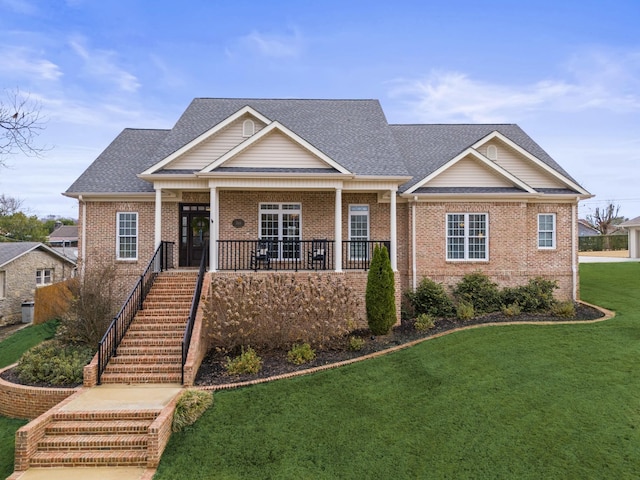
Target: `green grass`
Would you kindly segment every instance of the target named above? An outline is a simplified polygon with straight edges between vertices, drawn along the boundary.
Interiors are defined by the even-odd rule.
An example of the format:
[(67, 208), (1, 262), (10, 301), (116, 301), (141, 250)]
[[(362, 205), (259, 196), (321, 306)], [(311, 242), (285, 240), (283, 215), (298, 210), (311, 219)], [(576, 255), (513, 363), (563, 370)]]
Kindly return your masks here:
[(600, 324), (543, 326), (502, 326), (459, 332), (381, 358), (319, 374), (216, 394), (214, 406), (194, 425), (171, 437), (155, 479), (226, 479), (441, 478), (570, 479), (611, 478), (637, 478), (640, 457), (640, 263), (586, 264), (581, 266), (582, 298), (619, 312), (615, 319)]
[[(0, 343), (0, 368), (2, 368), (16, 362), (25, 351), (47, 339), (52, 338), (55, 333), (57, 325), (55, 321), (45, 323), (35, 326), (29, 326), (18, 331)], [(13, 473), (15, 433), (19, 428), (28, 422), (24, 420), (11, 419), (6, 417), (0, 416), (0, 478), (5, 478)]]

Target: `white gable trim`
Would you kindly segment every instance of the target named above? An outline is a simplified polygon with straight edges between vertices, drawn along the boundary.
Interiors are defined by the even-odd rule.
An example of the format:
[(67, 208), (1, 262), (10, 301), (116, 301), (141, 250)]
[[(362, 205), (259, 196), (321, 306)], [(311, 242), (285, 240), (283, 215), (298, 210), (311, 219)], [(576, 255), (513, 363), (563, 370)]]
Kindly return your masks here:
[(525, 183), (474, 149), (470, 147), (465, 150), (445, 164), (416, 184), (405, 192), (407, 194), (411, 194), (450, 168), (461, 160), (470, 155), (492, 170), (500, 176), (506, 179), (527, 192), (531, 193), (535, 193), (535, 190)]
[(349, 171), (298, 135), (281, 124), (277, 121), (273, 121), (264, 128), (244, 142), (238, 145), (211, 164), (202, 169), (200, 173), (209, 173), (229, 160), (247, 149), (275, 130), (283, 134), (291, 140), (297, 143), (301, 146), (333, 168), (344, 174), (352, 174)]
[(577, 184), (566, 177), (524, 149), (504, 135), (497, 131), (496, 130), (474, 144), (471, 148), (477, 149), (484, 144), (494, 139), (497, 139), (503, 142), (531, 161), (558, 180), (570, 188), (575, 190), (584, 195), (589, 195), (589, 193)]
[(141, 175), (152, 174), (159, 170), (187, 152), (208, 139), (226, 127), (246, 114), (250, 114), (267, 125), (272, 121), (249, 106), (245, 106), (232, 115), (197, 137), (173, 153), (142, 173)]

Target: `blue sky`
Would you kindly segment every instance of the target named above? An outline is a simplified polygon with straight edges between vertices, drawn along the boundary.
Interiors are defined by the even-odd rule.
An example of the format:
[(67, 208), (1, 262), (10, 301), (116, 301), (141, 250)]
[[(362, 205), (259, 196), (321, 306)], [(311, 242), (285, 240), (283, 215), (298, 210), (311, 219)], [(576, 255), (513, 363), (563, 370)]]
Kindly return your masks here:
[(41, 159), (16, 155), (6, 159), (11, 168), (0, 169), (0, 192), (23, 200), (23, 207), (33, 214), (77, 217), (77, 203), (60, 195), (123, 128), (170, 128), (194, 97), (378, 98), (391, 123), (517, 123), (597, 198), (580, 204), (582, 218), (610, 202), (621, 205), (620, 213), (631, 218), (640, 215), (640, 7), (638, 0), (582, 1), (433, 0), (427, 1), (273, 1), (55, 0), (0, 0), (0, 89), (19, 89), (40, 103), (48, 122), (39, 142), (49, 148)]

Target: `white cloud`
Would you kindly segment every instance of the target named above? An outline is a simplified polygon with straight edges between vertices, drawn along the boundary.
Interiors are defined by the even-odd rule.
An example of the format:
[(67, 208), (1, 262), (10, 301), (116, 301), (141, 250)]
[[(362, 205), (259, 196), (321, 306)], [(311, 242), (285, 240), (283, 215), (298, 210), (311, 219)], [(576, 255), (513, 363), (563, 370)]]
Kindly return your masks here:
[(56, 80), (63, 75), (62, 71), (58, 65), (42, 57), (38, 52), (26, 47), (8, 46), (0, 49), (0, 58), (2, 58), (2, 62), (0, 62), (0, 73), (8, 75), (13, 75), (21, 79), (36, 80), (40, 79), (47, 80)]
[(265, 57), (280, 58), (294, 58), (299, 56), (303, 49), (303, 39), (298, 29), (294, 28), (291, 33), (282, 35), (274, 34), (267, 34), (256, 31), (240, 38), (235, 48), (228, 48), (226, 51), (228, 56), (235, 56), (238, 50), (247, 50)]
[(90, 50), (85, 44), (84, 38), (75, 35), (69, 42), (72, 49), (85, 63), (86, 72), (93, 77), (112, 82), (121, 90), (128, 92), (134, 92), (138, 90), (141, 85), (136, 76), (128, 72), (117, 65), (117, 56), (115, 52), (107, 50)]

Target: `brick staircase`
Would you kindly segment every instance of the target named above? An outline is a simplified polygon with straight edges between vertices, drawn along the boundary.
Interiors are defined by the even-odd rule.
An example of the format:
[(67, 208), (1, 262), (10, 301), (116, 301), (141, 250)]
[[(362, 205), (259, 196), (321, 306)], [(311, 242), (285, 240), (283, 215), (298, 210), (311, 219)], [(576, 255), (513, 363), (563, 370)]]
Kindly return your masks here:
[(197, 272), (181, 272), (171, 271), (159, 274), (143, 305), (143, 309), (138, 312), (117, 350), (117, 355), (110, 360), (100, 381), (105, 384), (156, 383), (181, 383), (181, 344), (189, 312), (197, 278)]

